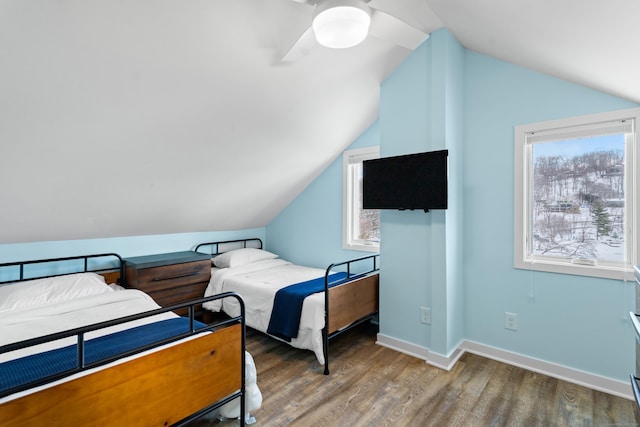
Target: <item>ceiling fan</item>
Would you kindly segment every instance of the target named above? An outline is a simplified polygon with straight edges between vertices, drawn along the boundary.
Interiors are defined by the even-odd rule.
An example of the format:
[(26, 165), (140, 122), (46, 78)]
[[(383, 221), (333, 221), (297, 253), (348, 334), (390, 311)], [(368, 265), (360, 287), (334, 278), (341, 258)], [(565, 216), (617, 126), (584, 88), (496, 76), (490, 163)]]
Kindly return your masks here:
[(292, 0), (307, 5), (312, 9), (312, 24), (298, 39), (282, 58), (283, 62), (295, 62), (304, 56), (318, 44), (332, 48), (347, 48), (357, 45), (370, 35), (380, 39), (386, 40), (408, 49), (413, 50), (428, 38), (428, 34), (410, 25), (398, 18), (381, 10), (385, 6), (398, 0)]

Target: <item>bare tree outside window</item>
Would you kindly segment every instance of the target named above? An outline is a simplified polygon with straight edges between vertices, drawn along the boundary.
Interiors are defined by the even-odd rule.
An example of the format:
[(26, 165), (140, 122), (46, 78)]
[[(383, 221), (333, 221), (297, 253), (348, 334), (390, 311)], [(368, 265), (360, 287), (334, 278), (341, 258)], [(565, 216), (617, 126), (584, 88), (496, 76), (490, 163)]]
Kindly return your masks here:
[(380, 242), (380, 212), (381, 211), (377, 210), (364, 209), (360, 211), (359, 222), (360, 222), (359, 233), (359, 239), (365, 241)]

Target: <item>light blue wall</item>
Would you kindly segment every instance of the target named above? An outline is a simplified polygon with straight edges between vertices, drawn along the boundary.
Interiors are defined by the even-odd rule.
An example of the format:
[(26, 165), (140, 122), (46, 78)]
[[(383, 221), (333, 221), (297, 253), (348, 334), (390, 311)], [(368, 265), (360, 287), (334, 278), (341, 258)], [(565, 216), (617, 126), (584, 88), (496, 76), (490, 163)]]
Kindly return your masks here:
[[(428, 243), (433, 241), (431, 222), (435, 212), (382, 210), (381, 215), (381, 251), (380, 298), (380, 333), (428, 348), (431, 329), (425, 325), (417, 325), (420, 306), (432, 307), (431, 290), (431, 274), (439, 272), (431, 270), (432, 260), (446, 249)], [(414, 51), (381, 86), (381, 105), (380, 110), (381, 142), (380, 151), (381, 157), (399, 155), (445, 148), (444, 141), (433, 141), (428, 137), (431, 126), (429, 71), (432, 67), (430, 40)]]
[[(370, 253), (342, 249), (342, 156), (340, 155), (315, 181), (276, 218), (268, 226), (266, 230), (268, 244), (267, 249), (279, 254), (284, 259), (299, 264), (323, 268), (332, 263), (352, 258), (369, 255)], [(361, 148), (379, 145), (379, 122), (375, 123), (350, 145), (349, 149)]]
[[(464, 65), (464, 50), (446, 29), (431, 33), (430, 38), (410, 55), (381, 86), (381, 156), (387, 156), (443, 149), (449, 149), (449, 208), (445, 211), (435, 210), (431, 212), (383, 211), (381, 217), (381, 242), (380, 329), (381, 334), (406, 341), (445, 356), (455, 350), (463, 337), (463, 278), (459, 267), (462, 260), (463, 190), (462, 173), (463, 141), (462, 137)], [(421, 306), (432, 308), (432, 323), (428, 325), (419, 323), (419, 311)]]
[[(464, 336), (464, 288), (463, 271), (460, 267), (464, 262), (463, 256), (464, 194), (464, 136), (462, 123), (464, 119), (464, 94), (465, 50), (453, 36), (445, 29), (432, 34), (437, 61), (442, 64), (435, 75), (432, 87), (438, 88), (441, 93), (438, 109), (443, 116), (441, 131), (449, 153), (449, 201), (448, 208), (445, 212), (445, 232), (446, 250), (445, 261), (446, 286), (433, 289), (433, 301), (446, 301), (446, 312), (442, 314), (434, 309), (434, 313), (443, 317), (434, 317), (434, 321), (440, 321), (443, 326), (438, 328), (439, 323), (432, 323), (431, 351), (448, 355), (457, 348)], [(432, 139), (440, 138), (439, 134), (432, 133)], [(432, 105), (432, 111), (437, 109)]]
[[(468, 51), (466, 55), (464, 146), (464, 258), (465, 305), (466, 309), (465, 338), (471, 340), (623, 381), (634, 371), (634, 335), (627, 319), (629, 311), (633, 310), (634, 292), (632, 284), (610, 280), (518, 270), (513, 268), (514, 228), (514, 125), (634, 107), (636, 104)], [(505, 311), (518, 313), (518, 332), (510, 331), (503, 328)]]
[[(636, 104), (463, 49), (446, 30), (440, 30), (413, 53), (382, 85), (380, 121), (353, 143), (353, 147), (380, 144), (382, 156), (445, 148), (450, 149), (450, 179), (453, 190), (450, 209), (431, 213), (382, 211), (381, 333), (445, 354), (462, 338), (626, 382), (634, 367), (634, 335), (627, 320), (635, 295), (632, 284), (610, 280), (518, 270), (513, 268), (513, 135), (514, 125), (632, 107)], [(268, 246), (293, 261), (321, 266), (341, 255), (341, 163), (340, 158), (267, 228)], [(419, 324), (417, 305), (432, 306), (432, 326)], [(504, 311), (518, 313), (518, 331), (504, 330)]]
[(113, 238), (40, 242), (9, 244), (0, 245), (0, 263), (27, 260), (53, 258), (97, 253), (114, 252), (125, 258), (135, 256), (193, 250), (198, 243), (238, 239), (253, 237), (261, 238), (264, 242), (266, 236), (265, 227), (245, 230), (171, 234), (165, 235), (133, 236)]

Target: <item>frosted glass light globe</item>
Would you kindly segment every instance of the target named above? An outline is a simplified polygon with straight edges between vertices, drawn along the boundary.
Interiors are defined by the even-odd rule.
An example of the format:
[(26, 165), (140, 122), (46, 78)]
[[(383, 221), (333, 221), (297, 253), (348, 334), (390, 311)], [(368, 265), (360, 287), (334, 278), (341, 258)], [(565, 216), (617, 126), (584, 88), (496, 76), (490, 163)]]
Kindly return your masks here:
[(329, 0), (319, 4), (316, 10), (312, 25), (318, 43), (324, 46), (332, 48), (348, 48), (356, 45), (362, 42), (367, 36), (371, 20), (370, 15), (370, 10), (361, 0), (339, 0), (333, 1)]

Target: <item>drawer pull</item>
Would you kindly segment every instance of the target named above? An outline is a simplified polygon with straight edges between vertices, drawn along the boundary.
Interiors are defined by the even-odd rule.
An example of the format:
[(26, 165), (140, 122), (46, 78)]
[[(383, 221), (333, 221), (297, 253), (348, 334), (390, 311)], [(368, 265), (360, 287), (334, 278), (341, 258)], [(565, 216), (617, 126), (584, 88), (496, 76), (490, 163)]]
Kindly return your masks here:
[(157, 281), (161, 281), (172, 280), (186, 277), (199, 275), (199, 272), (189, 272), (191, 273), (182, 274), (173, 276), (157, 278), (155, 277), (151, 280), (155, 282)]

